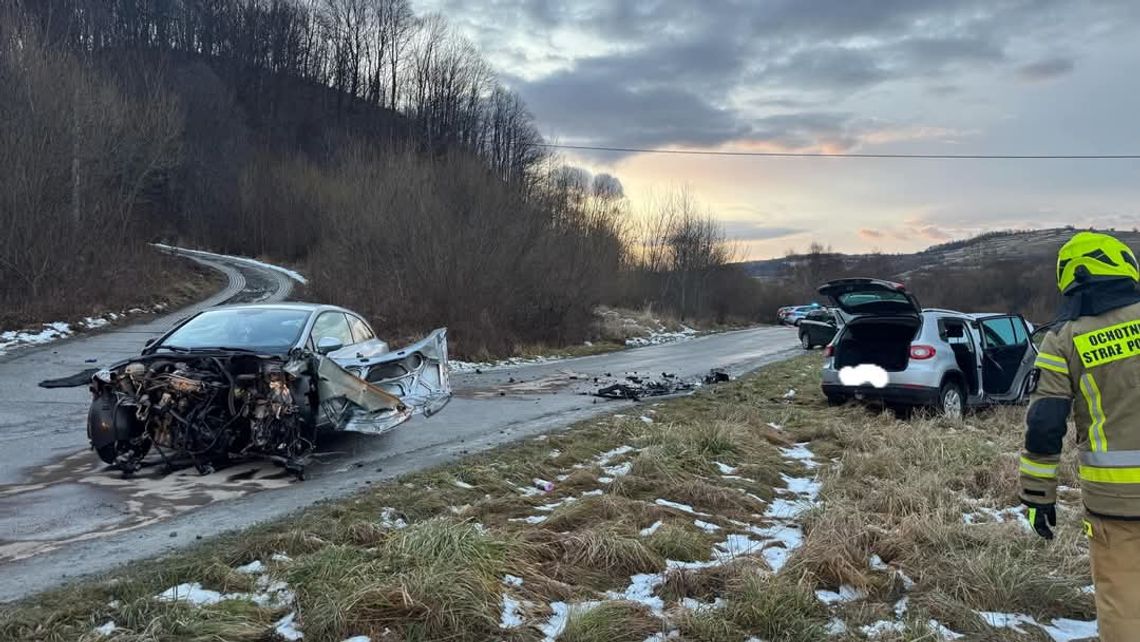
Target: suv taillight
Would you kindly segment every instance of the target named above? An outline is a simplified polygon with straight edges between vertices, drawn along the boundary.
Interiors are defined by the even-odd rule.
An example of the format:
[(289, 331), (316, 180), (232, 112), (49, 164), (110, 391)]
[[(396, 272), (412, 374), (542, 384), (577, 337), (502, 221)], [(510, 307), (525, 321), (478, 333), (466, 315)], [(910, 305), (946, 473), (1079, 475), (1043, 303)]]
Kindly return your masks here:
[(824, 348), (824, 354), (823, 352), (825, 358), (830, 358), (834, 356), (834, 346), (829, 345)]
[(912, 345), (910, 348), (910, 358), (916, 360), (927, 360), (933, 358), (936, 354), (936, 350), (933, 346), (927, 345)]

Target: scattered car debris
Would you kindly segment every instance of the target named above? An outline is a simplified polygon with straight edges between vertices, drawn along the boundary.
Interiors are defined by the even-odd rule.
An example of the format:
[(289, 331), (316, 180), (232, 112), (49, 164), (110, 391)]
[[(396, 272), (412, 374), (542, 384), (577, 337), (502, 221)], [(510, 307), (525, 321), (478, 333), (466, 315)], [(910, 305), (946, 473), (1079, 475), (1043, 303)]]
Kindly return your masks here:
[(606, 379), (594, 377), (594, 384), (604, 384), (592, 393), (584, 393), (605, 399), (638, 401), (644, 398), (676, 395), (690, 393), (705, 385), (711, 385), (731, 381), (731, 377), (725, 370), (717, 368), (712, 370), (700, 380), (686, 380), (673, 373), (663, 372), (657, 377), (634, 373), (628, 373), (619, 381), (613, 381), (612, 373), (606, 373)]

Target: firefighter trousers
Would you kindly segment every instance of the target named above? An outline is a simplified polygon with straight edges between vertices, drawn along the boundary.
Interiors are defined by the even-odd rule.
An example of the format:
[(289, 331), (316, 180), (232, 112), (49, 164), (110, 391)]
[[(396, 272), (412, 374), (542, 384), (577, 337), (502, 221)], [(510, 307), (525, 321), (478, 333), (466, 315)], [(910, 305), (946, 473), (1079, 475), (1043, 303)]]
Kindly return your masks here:
[(1088, 516), (1086, 526), (1090, 540), (1090, 553), (1100, 635), (1101, 642), (1140, 642), (1140, 521), (1111, 520)]

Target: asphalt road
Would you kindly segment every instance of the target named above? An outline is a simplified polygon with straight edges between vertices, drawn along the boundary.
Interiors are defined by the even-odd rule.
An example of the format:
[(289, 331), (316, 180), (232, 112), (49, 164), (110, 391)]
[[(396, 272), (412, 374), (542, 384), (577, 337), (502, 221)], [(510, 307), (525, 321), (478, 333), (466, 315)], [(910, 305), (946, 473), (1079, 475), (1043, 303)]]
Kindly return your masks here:
[[(155, 467), (128, 481), (106, 467), (87, 448), (84, 425), (89, 396), (84, 388), (47, 390), (36, 387), (39, 380), (66, 376), (92, 366), (89, 358), (105, 365), (136, 353), (145, 341), (185, 315), (186, 311), (142, 324), (0, 357), (0, 602), (9, 601), (139, 559), (165, 554), (209, 536), (288, 514), (311, 503), (352, 493), (368, 485), (515, 440), (540, 434), (631, 404), (602, 401), (580, 393), (594, 390), (593, 377), (634, 372), (699, 377), (715, 366), (738, 375), (797, 353), (798, 343), (793, 329), (766, 327), (706, 336), (682, 342), (588, 357), (451, 376), (456, 396), (448, 406), (430, 419), (416, 418), (385, 436), (334, 435), (319, 446), (326, 454), (308, 468), (306, 482), (297, 482), (271, 463), (251, 460), (200, 478), (192, 469), (164, 475)], [(224, 259), (195, 258), (225, 272), (231, 281), (225, 289), (192, 309), (233, 301), (282, 300), (289, 294), (289, 279), (274, 271)]]

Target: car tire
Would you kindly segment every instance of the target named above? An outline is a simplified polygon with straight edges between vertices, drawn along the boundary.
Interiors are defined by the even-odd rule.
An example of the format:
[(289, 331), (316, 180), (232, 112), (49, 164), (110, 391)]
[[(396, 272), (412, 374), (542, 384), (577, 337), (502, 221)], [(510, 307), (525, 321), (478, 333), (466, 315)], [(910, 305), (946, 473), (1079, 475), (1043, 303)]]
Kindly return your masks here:
[(809, 351), (815, 346), (811, 341), (809, 333), (800, 331), (800, 337), (801, 345), (805, 351)]
[(939, 392), (938, 405), (936, 409), (939, 415), (946, 418), (955, 419), (960, 419), (964, 416), (966, 407), (964, 394), (961, 385), (955, 381), (947, 381), (942, 386)]
[(851, 399), (846, 395), (830, 393), (825, 395), (828, 406), (841, 406)]

